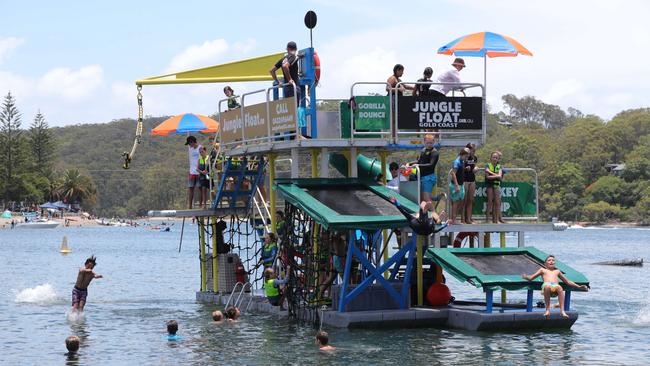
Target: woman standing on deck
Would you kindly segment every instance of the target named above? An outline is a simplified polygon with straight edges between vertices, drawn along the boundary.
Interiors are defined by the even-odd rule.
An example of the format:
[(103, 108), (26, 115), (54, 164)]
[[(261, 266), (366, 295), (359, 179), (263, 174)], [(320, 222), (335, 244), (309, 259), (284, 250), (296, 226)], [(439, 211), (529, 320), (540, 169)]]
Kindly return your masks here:
[(489, 221), (490, 214), (492, 214), (492, 219), (493, 223), (505, 223), (501, 217), (501, 198), (500, 187), (503, 175), (503, 173), (500, 162), (500, 155), (497, 151), (491, 152), (490, 161), (485, 169), (485, 179), (487, 195), (486, 220), (488, 223)]
[(472, 213), (475, 191), (475, 173), (480, 169), (476, 167), (477, 160), (478, 160), (475, 154), (476, 146), (473, 142), (466, 145), (470, 152), (465, 164), (464, 179), (465, 191), (464, 208), (462, 212), (462, 222), (468, 224), (473, 224), (472, 217)]

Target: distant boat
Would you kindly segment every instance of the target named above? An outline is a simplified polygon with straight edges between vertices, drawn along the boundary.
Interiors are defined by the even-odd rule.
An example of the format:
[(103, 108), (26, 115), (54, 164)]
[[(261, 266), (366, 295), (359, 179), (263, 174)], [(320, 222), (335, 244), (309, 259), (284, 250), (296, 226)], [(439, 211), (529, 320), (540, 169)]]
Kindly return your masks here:
[(18, 223), (16, 226), (17, 230), (18, 228), (29, 229), (38, 229), (55, 228), (60, 225), (59, 224), (58, 222), (50, 220), (43, 220), (39, 219), (25, 223)]
[(64, 236), (62, 241), (60, 249), (60, 253), (65, 254), (71, 253), (71, 250), (68, 245), (68, 241), (67, 236)]

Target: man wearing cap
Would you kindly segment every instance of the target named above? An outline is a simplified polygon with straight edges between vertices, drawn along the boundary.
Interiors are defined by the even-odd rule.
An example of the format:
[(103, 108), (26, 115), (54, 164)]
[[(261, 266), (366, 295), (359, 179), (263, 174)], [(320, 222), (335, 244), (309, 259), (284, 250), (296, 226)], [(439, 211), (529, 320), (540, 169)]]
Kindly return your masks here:
[(189, 166), (188, 185), (188, 208), (192, 209), (194, 190), (195, 187), (200, 187), (199, 175), (198, 166), (198, 162), (200, 155), (200, 151), (201, 145), (198, 144), (196, 137), (190, 135), (187, 137), (185, 145), (188, 145)]
[[(435, 83), (461, 83), (459, 72), (465, 67), (465, 61), (461, 58), (456, 58), (452, 64), (454, 68), (442, 74), (436, 79)], [(451, 90), (457, 88), (453, 85), (435, 85), (430, 92), (433, 95), (440, 96), (444, 96)]]
[(283, 58), (278, 61), (270, 71), (270, 73), (276, 83), (280, 84), (276, 72), (278, 69), (282, 69), (284, 80), (284, 84), (291, 84), (283, 86), (283, 97), (286, 98), (296, 96), (300, 97), (298, 86), (299, 77), (298, 76), (298, 61), (297, 46), (295, 42), (289, 41), (286, 48), (287, 53)]

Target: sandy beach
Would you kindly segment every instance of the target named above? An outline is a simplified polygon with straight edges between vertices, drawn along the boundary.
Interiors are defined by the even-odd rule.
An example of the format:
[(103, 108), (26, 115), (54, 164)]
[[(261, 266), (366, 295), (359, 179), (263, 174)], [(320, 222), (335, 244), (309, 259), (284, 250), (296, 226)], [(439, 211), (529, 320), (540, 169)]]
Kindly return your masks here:
[[(67, 216), (64, 218), (56, 218), (51, 220), (59, 222), (61, 227), (63, 227), (66, 219), (69, 220), (69, 227), (79, 227), (98, 226), (97, 222), (93, 219), (89, 219), (85, 217), (77, 215), (72, 216)], [(14, 220), (18, 223), (23, 222), (25, 219), (21, 216), (15, 216), (15, 215), (11, 218), (0, 218), (0, 229), (11, 229), (11, 221)]]

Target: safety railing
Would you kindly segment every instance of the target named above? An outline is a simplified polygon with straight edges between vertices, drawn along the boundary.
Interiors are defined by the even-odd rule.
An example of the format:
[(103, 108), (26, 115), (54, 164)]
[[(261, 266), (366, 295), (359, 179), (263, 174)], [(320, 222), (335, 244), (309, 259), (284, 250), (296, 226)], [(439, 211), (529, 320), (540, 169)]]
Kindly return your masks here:
[[(249, 308), (253, 298), (252, 293), (252, 284), (249, 282), (244, 283), (242, 282), (237, 282), (234, 286), (228, 299), (224, 307), (226, 309), (231, 305), (241, 309), (241, 304), (243, 301), (242, 297), (247, 288), (250, 293), (251, 291), (251, 296), (249, 297), (249, 301), (245, 309), (246, 312)], [(236, 292), (239, 289), (238, 295), (235, 301), (233, 303), (232, 301)]]

